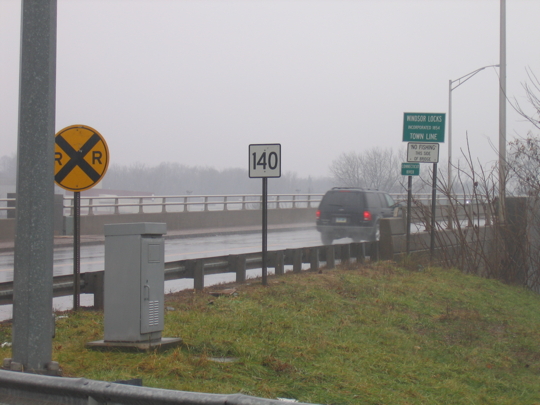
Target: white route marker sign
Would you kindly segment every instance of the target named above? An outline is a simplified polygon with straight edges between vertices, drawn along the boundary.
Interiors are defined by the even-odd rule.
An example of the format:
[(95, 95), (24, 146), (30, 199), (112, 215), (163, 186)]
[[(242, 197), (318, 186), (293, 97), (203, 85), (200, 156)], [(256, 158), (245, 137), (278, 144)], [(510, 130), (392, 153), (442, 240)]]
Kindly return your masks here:
[(281, 177), (281, 144), (251, 144), (249, 147), (249, 178), (277, 178)]

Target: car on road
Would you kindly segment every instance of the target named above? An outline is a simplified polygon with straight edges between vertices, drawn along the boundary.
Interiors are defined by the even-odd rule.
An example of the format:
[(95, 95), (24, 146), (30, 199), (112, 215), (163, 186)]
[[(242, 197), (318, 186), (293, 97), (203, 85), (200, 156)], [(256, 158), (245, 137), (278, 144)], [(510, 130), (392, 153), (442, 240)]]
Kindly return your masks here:
[(391, 196), (387, 193), (382, 191), (358, 188), (335, 187), (325, 193), (316, 212), (316, 226), (321, 236), (321, 240), (324, 245), (330, 245), (334, 240), (348, 237), (356, 242), (363, 241), (378, 241), (380, 236), (380, 219), (388, 217), (392, 217), (400, 205), (395, 203)]

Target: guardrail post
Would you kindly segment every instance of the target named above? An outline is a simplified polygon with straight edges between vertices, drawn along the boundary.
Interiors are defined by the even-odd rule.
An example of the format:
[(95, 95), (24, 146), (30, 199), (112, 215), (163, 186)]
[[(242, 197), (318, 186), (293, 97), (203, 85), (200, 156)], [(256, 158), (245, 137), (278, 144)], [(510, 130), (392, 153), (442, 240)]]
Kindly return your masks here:
[(274, 267), (275, 265), (275, 274), (278, 275), (283, 275), (284, 273), (284, 252), (282, 251), (276, 251), (274, 261), (275, 259)]
[(204, 262), (201, 260), (197, 260), (195, 263), (193, 277), (194, 275), (194, 289), (197, 291), (202, 291), (204, 288)]
[(116, 198), (114, 200), (114, 214), (119, 214), (119, 200), (120, 199)]
[(244, 283), (246, 280), (246, 257), (243, 255), (229, 255), (228, 261), (229, 263), (229, 270), (230, 270), (236, 273), (236, 283)]
[(226, 196), (224, 196), (223, 206), (223, 210), (226, 211), (228, 211), (228, 205), (227, 200), (228, 202), (228, 197)]
[(425, 231), (429, 233), (431, 233), (431, 219), (432, 215), (431, 210), (422, 210), (425, 212), (421, 212), (423, 219), (425, 222)]
[(349, 264), (350, 262), (351, 255), (350, 254), (350, 245), (348, 244), (344, 244), (340, 246), (341, 250), (341, 264)]
[(93, 208), (93, 198), (89, 198), (88, 201), (88, 213), (89, 217), (90, 215), (94, 215)]
[(303, 251), (300, 247), (299, 249), (294, 249), (293, 252), (293, 272), (296, 273), (300, 273), (302, 268), (302, 261)]
[(7, 207), (13, 209), (7, 210), (7, 218), (16, 218), (16, 210), (15, 212), (16, 206), (16, 193), (7, 193), (7, 197), (8, 199), (7, 203)]
[(138, 205), (139, 203), (138, 208), (138, 214), (141, 214), (143, 211), (143, 205), (142, 207), (143, 201), (143, 197), (140, 197), (139, 200)]
[(357, 260), (360, 243), (357, 243), (355, 242), (350, 244), (350, 252), (351, 262), (353, 258)]
[(375, 262), (379, 261), (380, 258), (379, 253), (379, 243), (378, 241), (376, 242), (371, 242), (370, 247), (370, 262)]
[(491, 226), (492, 223), (491, 218), (491, 211), (489, 206), (487, 206), (484, 202), (483, 207), (484, 214), (485, 220), (485, 225), (487, 226)]
[(104, 271), (95, 273), (93, 283), (94, 283), (93, 287), (94, 291), (93, 296), (94, 294), (94, 309), (99, 310), (104, 310)]
[(70, 216), (73, 217), (75, 216), (75, 199), (73, 199), (75, 198), (71, 199), (71, 206), (69, 207), (70, 209)]
[(471, 201), (467, 206), (466, 204), (466, 209), (468, 221), (468, 227), (472, 227), (474, 224), (474, 214), (473, 203), (471, 199)]
[(81, 276), (81, 280), (83, 281), (81, 289), (81, 293), (92, 293), (94, 297), (94, 304), (93, 308), (96, 310), (104, 310), (104, 271), (100, 271), (96, 272), (82, 273)]
[(449, 203), (450, 204), (446, 207), (447, 221), (447, 229), (452, 230), (453, 228), (453, 205)]
[(314, 247), (309, 249), (310, 261), (310, 266), (312, 271), (315, 271), (319, 270), (319, 249), (316, 247)]
[(209, 210), (208, 207), (208, 198), (206, 195), (204, 198), (204, 211), (208, 211)]
[(366, 243), (357, 243), (356, 258), (356, 262), (360, 264), (364, 264), (365, 262), (365, 253)]
[(246, 196), (242, 196), (242, 199), (241, 210), (245, 210), (246, 208), (245, 200)]
[(166, 211), (166, 197), (162, 197), (161, 212), (161, 213), (165, 213)]
[(325, 247), (326, 251), (326, 265), (327, 269), (334, 269), (335, 267), (335, 250), (333, 245), (330, 245)]

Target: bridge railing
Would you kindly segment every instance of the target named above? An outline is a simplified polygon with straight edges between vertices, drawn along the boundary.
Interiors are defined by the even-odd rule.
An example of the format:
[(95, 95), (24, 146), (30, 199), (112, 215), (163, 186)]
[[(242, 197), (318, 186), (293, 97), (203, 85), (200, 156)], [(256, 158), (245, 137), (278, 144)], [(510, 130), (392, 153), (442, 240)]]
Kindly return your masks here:
[(0, 198), (0, 218), (3, 218), (14, 217), (15, 209), (15, 199), (13, 198)]
[[(177, 196), (173, 195), (167, 196), (115, 196), (81, 197), (81, 214), (85, 215), (154, 213), (176, 212), (216, 211), (239, 210), (247, 210), (260, 209), (261, 195), (253, 194), (236, 195), (185, 195)], [(288, 194), (270, 194), (268, 198), (268, 209), (293, 208), (309, 208), (318, 206), (323, 194), (306, 194), (302, 195)], [(67, 195), (64, 199), (64, 210), (66, 215), (72, 215), (73, 209), (73, 197)]]
[[(212, 211), (243, 210), (253, 210), (260, 209), (262, 198), (260, 194), (233, 194), (229, 195), (194, 195), (142, 196), (106, 196), (81, 198), (81, 215), (153, 213)], [(324, 194), (268, 194), (268, 209), (297, 208), (317, 208)], [(70, 196), (64, 196), (64, 207), (65, 215), (73, 216), (73, 204), (74, 198)], [(414, 194), (414, 199), (422, 204), (427, 205), (431, 204), (431, 194)], [(456, 195), (456, 201), (465, 204), (473, 198), (469, 195)], [(437, 195), (437, 205), (448, 205), (448, 200), (444, 195)], [(394, 199), (399, 202), (406, 201), (406, 194), (391, 194)]]
[[(261, 194), (232, 194), (228, 195), (180, 195), (146, 196), (135, 195), (131, 196), (117, 196), (81, 197), (81, 215), (156, 213), (165, 212), (225, 211), (230, 210), (247, 210), (260, 209), (261, 199)], [(268, 194), (268, 209), (295, 208), (316, 208), (324, 195), (320, 193), (310, 194)], [(13, 218), (15, 210), (15, 198), (0, 198), (0, 218)], [(73, 196), (68, 195), (63, 198), (64, 216), (73, 216)], [(431, 194), (414, 194), (414, 200), (425, 205), (431, 204)], [(455, 201), (461, 204), (466, 204), (474, 199), (470, 195), (460, 194), (455, 196)], [(448, 200), (445, 195), (437, 194), (437, 205), (448, 205)], [(407, 198), (406, 194), (390, 194), (398, 202), (405, 202)]]

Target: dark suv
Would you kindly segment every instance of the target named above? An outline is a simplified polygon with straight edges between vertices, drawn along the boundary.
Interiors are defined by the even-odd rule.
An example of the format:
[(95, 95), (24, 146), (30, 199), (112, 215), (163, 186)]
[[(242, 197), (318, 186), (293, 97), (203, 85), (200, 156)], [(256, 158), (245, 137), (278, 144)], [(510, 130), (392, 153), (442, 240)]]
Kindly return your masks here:
[(323, 244), (330, 245), (333, 240), (348, 237), (356, 241), (374, 241), (379, 240), (380, 233), (379, 228), (379, 222), (381, 218), (394, 216), (395, 207), (399, 207), (388, 193), (374, 190), (355, 188), (340, 188), (336, 187), (326, 192), (318, 207), (316, 224)]

